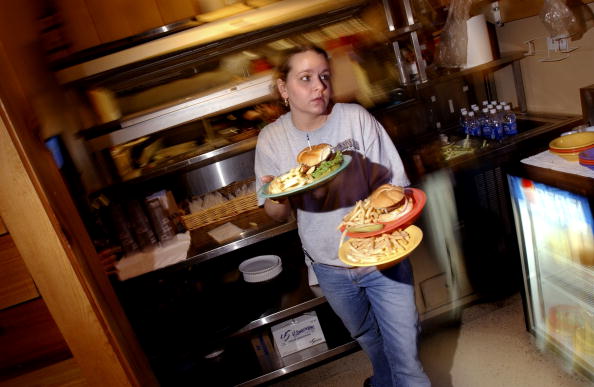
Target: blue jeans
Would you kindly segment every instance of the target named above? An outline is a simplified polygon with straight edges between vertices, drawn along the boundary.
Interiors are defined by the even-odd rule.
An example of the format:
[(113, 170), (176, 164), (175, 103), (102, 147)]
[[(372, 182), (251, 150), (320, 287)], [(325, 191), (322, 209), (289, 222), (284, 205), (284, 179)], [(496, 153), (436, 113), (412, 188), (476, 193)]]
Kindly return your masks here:
[(415, 303), (412, 267), (407, 259), (398, 264), (381, 271), (374, 267), (343, 268), (316, 263), (312, 264), (322, 290), (331, 307), (341, 319), (353, 338), (356, 339), (371, 361), (374, 374), (371, 381), (374, 387), (404, 386), (430, 386), (430, 381), (424, 372), (418, 357), (417, 339), (420, 327)]

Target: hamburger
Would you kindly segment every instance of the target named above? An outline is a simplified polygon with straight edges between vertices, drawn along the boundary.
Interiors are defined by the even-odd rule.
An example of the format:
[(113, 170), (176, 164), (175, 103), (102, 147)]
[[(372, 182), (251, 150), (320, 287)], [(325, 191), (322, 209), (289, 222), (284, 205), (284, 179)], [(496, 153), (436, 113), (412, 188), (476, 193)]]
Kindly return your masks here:
[(369, 197), (369, 202), (371, 206), (379, 212), (378, 220), (381, 222), (391, 222), (405, 215), (411, 211), (413, 207), (412, 199), (407, 195), (404, 188), (390, 184), (383, 184), (374, 190)]
[(299, 169), (301, 173), (315, 180), (324, 176), (339, 168), (343, 161), (342, 153), (339, 151), (334, 151), (334, 148), (328, 144), (323, 143), (305, 148), (297, 155), (296, 160), (300, 165)]

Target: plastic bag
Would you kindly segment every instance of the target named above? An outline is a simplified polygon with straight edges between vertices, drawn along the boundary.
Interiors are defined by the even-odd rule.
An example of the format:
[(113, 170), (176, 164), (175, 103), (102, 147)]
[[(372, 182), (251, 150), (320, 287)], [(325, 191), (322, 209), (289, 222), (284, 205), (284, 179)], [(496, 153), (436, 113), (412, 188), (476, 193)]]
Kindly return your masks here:
[(594, 26), (594, 15), (590, 8), (578, 0), (545, 0), (539, 16), (552, 38), (558, 38), (569, 37), (573, 40), (579, 40), (587, 30)]
[(470, 9), (473, 0), (451, 0), (450, 7), (444, 30), (441, 34), (437, 55), (437, 64), (442, 67), (446, 67), (453, 68), (462, 67), (466, 64), (467, 46), (467, 27), (466, 23), (469, 17)]
[(577, 33), (577, 24), (575, 15), (567, 5), (564, 0), (545, 0), (541, 11), (539, 15), (540, 18), (544, 24), (551, 37), (568, 37)]

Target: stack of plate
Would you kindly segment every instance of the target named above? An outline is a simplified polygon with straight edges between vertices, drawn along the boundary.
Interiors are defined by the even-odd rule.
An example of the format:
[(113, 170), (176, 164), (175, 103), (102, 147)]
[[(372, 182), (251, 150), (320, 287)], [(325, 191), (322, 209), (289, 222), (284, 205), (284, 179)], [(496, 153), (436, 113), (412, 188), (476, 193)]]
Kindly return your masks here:
[(589, 168), (594, 170), (594, 147), (587, 150), (580, 152), (578, 158), (579, 156), (579, 163)]
[(549, 151), (552, 153), (571, 161), (578, 161), (580, 152), (581, 152), (594, 148), (594, 132), (580, 132), (572, 134), (556, 138), (549, 143)]
[(265, 255), (252, 258), (242, 262), (239, 266), (239, 270), (242, 272), (244, 280), (249, 283), (264, 282), (272, 279), (279, 275), (282, 271), (282, 262), (279, 256), (273, 255)]

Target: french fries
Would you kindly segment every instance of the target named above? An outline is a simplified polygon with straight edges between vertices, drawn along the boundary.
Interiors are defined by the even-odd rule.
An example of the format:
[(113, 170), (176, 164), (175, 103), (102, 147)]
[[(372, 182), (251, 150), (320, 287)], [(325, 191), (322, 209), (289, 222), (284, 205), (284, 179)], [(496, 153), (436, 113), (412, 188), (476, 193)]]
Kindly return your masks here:
[(288, 172), (282, 175), (275, 177), (270, 183), (268, 190), (268, 194), (275, 194), (284, 192), (295, 189), (310, 183), (314, 180), (311, 175), (305, 174), (300, 173), (300, 166), (292, 169)]
[[(370, 264), (388, 260), (395, 255), (402, 255), (408, 250), (413, 250), (410, 241), (410, 235), (404, 230), (395, 230), (394, 232), (382, 234), (376, 237), (362, 238), (352, 238), (345, 242), (346, 246), (346, 250), (344, 255), (346, 259), (354, 264)], [(344, 237), (346, 233), (344, 233), (340, 244), (343, 245)]]
[(354, 226), (366, 224), (376, 223), (379, 221), (378, 219), (381, 214), (380, 210), (377, 209), (371, 206), (369, 198), (363, 200), (357, 201), (354, 208), (346, 215), (344, 217), (342, 221), (336, 228), (340, 230), (343, 226), (347, 228), (350, 226)]

